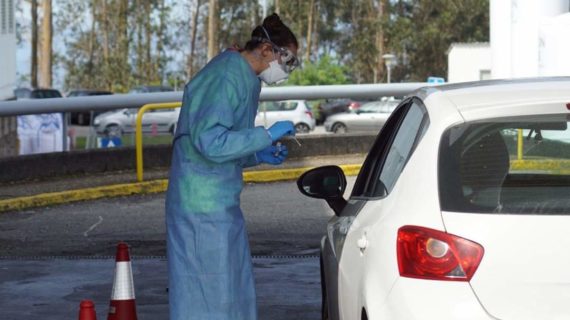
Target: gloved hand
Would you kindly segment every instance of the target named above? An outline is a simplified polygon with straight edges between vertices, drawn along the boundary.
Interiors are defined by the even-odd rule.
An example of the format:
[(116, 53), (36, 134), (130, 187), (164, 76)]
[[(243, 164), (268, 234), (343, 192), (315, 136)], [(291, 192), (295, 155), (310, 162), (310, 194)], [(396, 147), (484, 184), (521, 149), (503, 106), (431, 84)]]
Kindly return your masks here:
[(286, 135), (290, 135), (294, 136), (295, 134), (295, 129), (294, 124), (290, 121), (278, 121), (270, 127), (267, 131), (273, 142), (277, 141), (278, 140), (282, 137)]
[(266, 163), (274, 165), (278, 165), (282, 163), (288, 155), (288, 151), (285, 145), (280, 145), (276, 146), (272, 145), (256, 153), (256, 157), (259, 163)]

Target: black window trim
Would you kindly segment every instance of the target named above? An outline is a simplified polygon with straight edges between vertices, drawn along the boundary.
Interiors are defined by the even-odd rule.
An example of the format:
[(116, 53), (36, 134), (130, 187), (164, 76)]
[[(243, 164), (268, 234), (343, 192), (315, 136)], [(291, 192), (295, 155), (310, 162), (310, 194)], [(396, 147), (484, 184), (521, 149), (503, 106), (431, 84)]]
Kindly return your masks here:
[[(367, 195), (372, 177), (376, 171), (376, 167), (379, 166), (378, 161), (380, 156), (385, 154), (386, 147), (392, 144), (394, 137), (394, 128), (399, 128), (412, 102), (412, 98), (409, 98), (402, 101), (400, 105), (395, 109), (393, 115), (398, 117), (392, 128), (391, 126), (390, 128), (392, 115), (379, 132), (373, 145), (368, 154), (355, 183), (350, 199), (357, 200), (368, 200), (372, 198)], [(387, 130), (391, 132), (389, 137), (386, 140), (383, 133)], [(361, 185), (363, 185), (358, 195), (354, 194)], [(383, 166), (385, 158), (382, 162), (381, 166)], [(365, 172), (369, 172), (366, 175)]]
[[(398, 117), (397, 121), (390, 131), (389, 139), (381, 140), (382, 134), (386, 127), (383, 127), (378, 135), (374, 144), (369, 153), (369, 155), (374, 151), (374, 156), (367, 158), (362, 168), (370, 166), (369, 174), (364, 177), (358, 176), (356, 183), (361, 183), (361, 179), (366, 179), (361, 195), (357, 195), (351, 194), (350, 200), (378, 200), (387, 197), (389, 193), (379, 196), (370, 196), (371, 192), (375, 189), (378, 179), (375, 179), (380, 173), (385, 164), (386, 158), (386, 148), (391, 146), (402, 124), (413, 104), (416, 103), (425, 114), (420, 125), (421, 131), (425, 131), (429, 125), (430, 121), (429, 115), (423, 101), (419, 98), (414, 96), (403, 100), (393, 113), (402, 112)], [(415, 136), (411, 152), (413, 154), (423, 135), (417, 135)], [(353, 192), (358, 188), (354, 187)], [(409, 161), (410, 156), (405, 162)]]

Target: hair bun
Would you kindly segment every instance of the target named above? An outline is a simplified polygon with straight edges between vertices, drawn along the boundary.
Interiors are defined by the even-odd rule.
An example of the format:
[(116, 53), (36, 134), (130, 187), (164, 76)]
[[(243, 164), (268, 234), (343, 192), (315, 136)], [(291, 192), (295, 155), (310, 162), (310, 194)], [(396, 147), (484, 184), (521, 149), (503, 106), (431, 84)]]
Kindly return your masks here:
[(282, 26), (283, 24), (278, 14), (274, 13), (270, 15), (263, 20), (263, 27), (268, 28), (278, 28)]

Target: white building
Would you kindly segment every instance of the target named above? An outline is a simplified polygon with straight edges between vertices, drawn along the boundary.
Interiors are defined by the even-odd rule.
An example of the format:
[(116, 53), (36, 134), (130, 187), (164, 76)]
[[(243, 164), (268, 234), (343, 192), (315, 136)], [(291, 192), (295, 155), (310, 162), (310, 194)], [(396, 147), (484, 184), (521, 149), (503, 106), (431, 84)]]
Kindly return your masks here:
[(16, 41), (15, 8), (15, 0), (0, 0), (0, 100), (4, 100), (13, 96), (13, 89), (16, 84)]
[(490, 44), (486, 42), (482, 42), (478, 43), (453, 43), (447, 53), (448, 55), (448, 74), (447, 81), (452, 83), (455, 82), (462, 82), (491, 79), (491, 75), (492, 61)]
[(490, 0), (490, 46), (486, 49), (479, 44), (453, 44), (448, 52), (448, 81), (452, 82), (481, 80), (487, 78), (488, 74), (476, 72), (478, 70), (490, 70), (490, 78), (495, 79), (547, 76), (570, 76), (570, 60), (568, 54), (570, 47), (570, 0)]

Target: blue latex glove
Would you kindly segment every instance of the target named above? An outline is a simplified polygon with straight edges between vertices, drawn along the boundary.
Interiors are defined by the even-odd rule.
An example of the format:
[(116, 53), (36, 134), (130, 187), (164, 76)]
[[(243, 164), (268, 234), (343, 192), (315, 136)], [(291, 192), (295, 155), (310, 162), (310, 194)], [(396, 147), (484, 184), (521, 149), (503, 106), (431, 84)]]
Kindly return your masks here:
[(280, 145), (276, 146), (272, 145), (256, 153), (256, 157), (259, 163), (266, 163), (274, 165), (278, 165), (282, 163), (288, 155), (288, 151), (285, 145)]
[(270, 127), (267, 131), (273, 142), (277, 141), (278, 140), (282, 137), (287, 135), (291, 135), (294, 136), (295, 134), (295, 128), (293, 122), (289, 121), (278, 121)]

